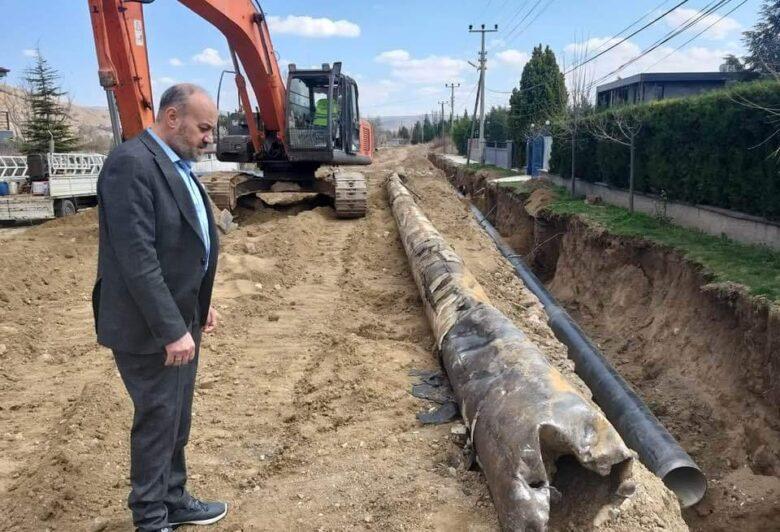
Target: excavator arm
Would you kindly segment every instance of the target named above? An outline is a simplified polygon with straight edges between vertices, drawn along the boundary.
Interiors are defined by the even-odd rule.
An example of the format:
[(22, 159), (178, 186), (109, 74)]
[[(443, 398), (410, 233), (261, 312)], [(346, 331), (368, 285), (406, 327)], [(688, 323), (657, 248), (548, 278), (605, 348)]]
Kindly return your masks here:
[[(283, 149), (285, 136), (285, 109), (286, 93), (264, 14), (252, 0), (177, 0), (182, 4), (216, 27), (227, 39), (234, 66), (239, 97), (255, 152), (261, 153), (273, 146)], [(152, 88), (146, 42), (143, 6), (155, 0), (88, 0), (99, 66), (99, 79), (108, 94), (112, 115), (120, 120), (123, 138), (131, 138), (154, 122)], [(241, 66), (245, 72), (260, 108), (260, 124), (255, 118), (245, 80), (241, 72)]]

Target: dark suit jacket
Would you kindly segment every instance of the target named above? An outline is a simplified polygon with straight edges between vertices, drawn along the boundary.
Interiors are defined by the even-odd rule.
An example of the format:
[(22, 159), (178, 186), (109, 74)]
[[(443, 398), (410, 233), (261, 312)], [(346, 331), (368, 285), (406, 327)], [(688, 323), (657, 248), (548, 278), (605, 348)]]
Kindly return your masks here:
[(192, 199), (177, 169), (149, 133), (145, 132), (114, 149), (105, 162), (98, 180), (99, 236), (98, 272), (92, 298), (98, 343), (118, 351), (143, 354), (160, 352), (168, 344), (182, 337), (196, 323), (201, 327), (205, 324), (209, 309), (218, 256), (218, 237), (205, 189), (198, 183), (207, 208), (211, 246), (207, 268), (205, 251)]

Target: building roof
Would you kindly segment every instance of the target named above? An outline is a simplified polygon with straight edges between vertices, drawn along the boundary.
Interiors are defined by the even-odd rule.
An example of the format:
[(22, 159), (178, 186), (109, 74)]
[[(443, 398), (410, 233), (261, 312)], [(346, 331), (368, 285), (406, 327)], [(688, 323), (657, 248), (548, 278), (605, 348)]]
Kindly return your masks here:
[(9, 72), (10, 72), (10, 70), (2, 67), (0, 67), (0, 74), (5, 74)]
[(739, 72), (674, 72), (672, 73), (642, 73), (601, 85), (597, 87), (597, 93), (613, 89), (627, 86), (642, 82), (696, 82), (709, 81), (713, 82), (738, 81), (744, 79), (744, 74)]

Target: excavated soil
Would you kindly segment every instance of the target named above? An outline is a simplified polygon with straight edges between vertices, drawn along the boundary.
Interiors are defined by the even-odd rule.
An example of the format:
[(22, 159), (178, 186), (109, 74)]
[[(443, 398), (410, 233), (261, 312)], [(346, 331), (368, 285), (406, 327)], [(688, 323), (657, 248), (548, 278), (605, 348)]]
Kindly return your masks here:
[[(494, 303), (526, 330), (558, 368), (572, 377), (571, 364), (545, 324), (538, 301), (520, 286), (509, 267), (471, 218), (443, 176), (425, 160), (422, 147), (379, 151), (376, 163), (365, 170), (370, 179), (370, 214), (363, 220), (338, 220), (330, 207), (308, 204), (305, 209), (268, 207), (242, 213), (241, 227), (224, 238), (214, 302), (220, 314), (220, 329), (203, 341), (189, 450), (190, 490), (201, 497), (227, 499), (232, 510), (214, 530), (498, 530), (496, 517), (482, 473), (463, 469), (460, 448), (451, 434), (452, 425), (421, 426), (414, 415), (430, 405), (409, 395), (411, 369), (437, 369), (432, 339), (381, 184), (385, 175), (403, 165), (426, 213), (462, 255)], [(7, 530), (132, 530), (125, 502), (128, 490), (128, 437), (132, 410), (109, 351), (96, 345), (89, 298), (96, 265), (96, 213), (93, 209), (70, 218), (49, 222), (1, 240), (0, 259), (0, 528)], [(557, 482), (565, 501), (553, 507), (552, 530), (685, 530), (675, 498), (640, 464), (635, 465), (638, 493), (620, 506), (610, 498), (603, 481), (562, 465)]]
[(694, 530), (770, 530), (780, 528), (780, 422), (775, 395), (778, 375), (775, 367), (780, 348), (780, 317), (777, 310), (752, 301), (737, 287), (709, 285), (699, 269), (673, 251), (608, 235), (573, 220), (560, 242), (559, 258), (550, 289), (597, 342), (623, 376), (634, 386), (654, 413), (702, 468), (710, 483), (705, 500), (683, 514)]
[(485, 185), (485, 176), (470, 177), (451, 169), (453, 183), (482, 199), (484, 211), (499, 230), (532, 265), (556, 298), (563, 304), (703, 470), (710, 484), (704, 501), (682, 513), (690, 528), (703, 531), (772, 530), (780, 529), (780, 417), (777, 406), (780, 399), (780, 308), (750, 297), (740, 286), (713, 284), (709, 275), (698, 265), (686, 260), (679, 252), (639, 239), (618, 237), (575, 218), (557, 217), (543, 210), (553, 197), (547, 189), (538, 189), (529, 194), (517, 194), (506, 189)]

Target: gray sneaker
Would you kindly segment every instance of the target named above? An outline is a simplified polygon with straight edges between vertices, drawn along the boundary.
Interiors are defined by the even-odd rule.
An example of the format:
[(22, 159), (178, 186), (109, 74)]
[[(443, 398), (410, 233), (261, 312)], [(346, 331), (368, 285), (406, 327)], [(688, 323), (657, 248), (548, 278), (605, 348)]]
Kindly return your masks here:
[(186, 524), (191, 525), (210, 525), (222, 519), (227, 513), (227, 504), (222, 502), (213, 502), (201, 501), (193, 497), (191, 497), (186, 506), (168, 513), (168, 518), (169, 524), (173, 527)]

